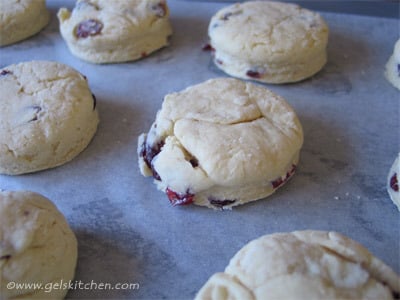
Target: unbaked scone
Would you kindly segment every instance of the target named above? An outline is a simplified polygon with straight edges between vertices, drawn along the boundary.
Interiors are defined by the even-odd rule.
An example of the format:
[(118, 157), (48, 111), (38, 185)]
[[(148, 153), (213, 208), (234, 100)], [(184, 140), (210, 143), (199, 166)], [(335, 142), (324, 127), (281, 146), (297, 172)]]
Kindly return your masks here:
[[(77, 240), (63, 215), (50, 200), (37, 193), (25, 191), (0, 191), (0, 299), (63, 299), (68, 290), (68, 286), (59, 286), (62, 282), (66, 284), (73, 279), (77, 260)], [(35, 289), (32, 285), (36, 283), (42, 287)], [(21, 288), (25, 283), (26, 287)]]
[(230, 261), (224, 272), (213, 274), (197, 294), (195, 300), (216, 300), (235, 299), (246, 300), (317, 299), (398, 299), (400, 291), (400, 278), (392, 269), (370, 253), (366, 248), (349, 238), (334, 232), (329, 232), (308, 230), (288, 233), (278, 233), (264, 236), (252, 241), (242, 248)]
[(303, 140), (302, 128), (296, 114), (283, 98), (258, 85), (231, 78), (216, 78), (190, 87), (180, 92), (166, 95), (163, 104), (149, 132), (139, 137), (138, 148), (140, 170), (144, 176), (153, 176), (159, 189), (166, 193), (172, 204), (176, 205), (192, 203), (213, 208), (229, 208), (268, 196), (281, 186), (293, 175), (299, 159), (299, 153)]
[(98, 118), (95, 99), (90, 90), (86, 79), (83, 75), (70, 67), (60, 63), (47, 61), (31, 61), (8, 66), (0, 70), (0, 173), (13, 175), (33, 172), (61, 165), (71, 160), (83, 150), (89, 143), (97, 130)]
[(58, 13), (58, 18), (60, 22), (60, 31), (72, 54), (83, 60), (93, 63), (113, 63), (130, 61), (140, 59), (161, 48), (168, 45), (168, 37), (172, 34), (172, 30), (169, 19), (169, 11), (166, 0), (78, 0), (72, 12), (65, 8), (61, 8)]
[(45, 0), (0, 0), (0, 46), (3, 46), (18, 42), (27, 38), (37, 33), (41, 30), (49, 23), (50, 15), (47, 9)]
[(398, 209), (400, 212), (400, 195), (399, 186), (400, 166), (400, 153), (399, 153), (392, 166), (389, 172), (387, 182), (387, 190), (391, 199)]
[(317, 73), (325, 64), (327, 60), (326, 50), (328, 39), (328, 27), (323, 19), (319, 14), (302, 8), (294, 4), (265, 1), (250, 1), (234, 4), (223, 8), (212, 17), (209, 25), (208, 32), (215, 65), (229, 75), (240, 78), (275, 84), (300, 81)]
[(394, 48), (393, 53), (386, 64), (385, 75), (388, 81), (395, 87), (400, 90), (400, 38), (395, 44)]

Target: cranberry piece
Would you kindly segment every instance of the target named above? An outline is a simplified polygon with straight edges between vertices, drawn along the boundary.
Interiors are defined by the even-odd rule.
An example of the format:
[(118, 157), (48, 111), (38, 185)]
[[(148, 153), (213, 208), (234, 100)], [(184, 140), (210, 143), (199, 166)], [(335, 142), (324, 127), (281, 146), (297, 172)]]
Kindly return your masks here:
[(195, 158), (190, 159), (189, 161), (191, 164), (193, 168), (199, 167), (198, 166), (199, 164), (197, 159)]
[(12, 74), (12, 72), (8, 70), (5, 69), (1, 71), (0, 76), (4, 76), (10, 74)]
[(400, 64), (397, 64), (397, 69), (398, 75), (400, 78)]
[(0, 257), (0, 260), (7, 260), (11, 258), (11, 255), (4, 255)]
[(166, 189), (166, 193), (170, 201), (173, 206), (178, 205), (185, 205), (193, 203), (193, 200), (195, 195), (189, 192), (189, 190), (186, 191), (186, 194), (180, 194), (175, 192), (168, 188)]
[(219, 59), (216, 59), (216, 63), (220, 65), (223, 65), (223, 61)]
[(92, 92), (93, 104), (93, 110), (95, 110), (97, 102), (97, 100), (94, 94)]
[(273, 181), (271, 183), (274, 189), (278, 188), (280, 186), (289, 180), (290, 177), (294, 174), (296, 169), (296, 165), (293, 164), (291, 168), (286, 174), (285, 178), (280, 177)]
[(88, 19), (90, 20), (81, 21), (83, 22), (79, 23), (76, 29), (76, 36), (79, 38), (86, 38), (90, 36), (94, 36), (98, 34), (102, 31), (103, 27), (103, 25), (100, 21), (93, 19)]
[(156, 16), (161, 18), (165, 16), (166, 16), (167, 12), (167, 7), (165, 1), (162, 1), (157, 4), (152, 6), (152, 8), (151, 8), (154, 12)]
[(218, 200), (210, 198), (209, 199), (209, 203), (214, 206), (218, 208), (223, 208), (224, 206), (232, 204), (236, 202), (236, 200), (227, 200), (229, 199), (222, 200)]
[(390, 182), (390, 187), (396, 192), (400, 191), (399, 190), (398, 180), (397, 177), (397, 173), (396, 173), (391, 177)]
[(33, 106), (29, 108), (33, 110), (34, 110), (34, 115), (35, 113), (34, 117), (28, 122), (37, 121), (38, 119), (37, 114), (43, 109), (39, 106)]
[(205, 51), (215, 51), (215, 49), (210, 45), (212, 44), (206, 43), (207, 44), (203, 45), (202, 50)]
[(161, 180), (161, 179), (158, 173), (156, 172), (152, 163), (153, 158), (160, 153), (161, 150), (164, 145), (164, 141), (161, 141), (151, 146), (147, 144), (146, 140), (145, 140), (141, 147), (140, 155), (144, 160), (147, 166), (152, 170), (153, 176), (156, 180)]
[(258, 79), (262, 77), (262, 74), (260, 72), (252, 70), (248, 70), (246, 73), (247, 76), (249, 77)]

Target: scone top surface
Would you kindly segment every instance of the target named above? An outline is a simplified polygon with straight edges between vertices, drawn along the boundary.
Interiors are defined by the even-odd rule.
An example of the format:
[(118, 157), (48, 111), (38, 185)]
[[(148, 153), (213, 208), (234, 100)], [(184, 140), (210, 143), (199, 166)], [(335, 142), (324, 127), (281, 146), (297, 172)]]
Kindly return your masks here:
[(0, 46), (8, 45), (25, 39), (39, 32), (42, 28), (46, 26), (50, 19), (50, 15), (46, 7), (46, 0), (0, 0)]
[(63, 299), (68, 289), (55, 288), (50, 293), (40, 289), (30, 289), (6, 288), (9, 282), (30, 284), (37, 283), (44, 284), (66, 282), (73, 279), (77, 258), (77, 242), (74, 234), (71, 230), (64, 217), (51, 201), (36, 193), (25, 191), (0, 191), (0, 291), (1, 299), (12, 299), (19, 296), (25, 299)]
[(123, 62), (138, 59), (146, 56), (152, 52), (168, 44), (167, 38), (173, 33), (169, 20), (169, 11), (166, 0), (78, 0), (72, 12), (62, 7), (57, 14), (60, 22), (60, 31), (69, 48), (74, 55), (80, 58), (93, 63), (108, 63)]
[(239, 58), (243, 57), (248, 61), (255, 64), (270, 62), (277, 64), (283, 63), (289, 65), (313, 56), (326, 47), (328, 27), (320, 15), (293, 4), (265, 1), (250, 1), (232, 5), (221, 9), (211, 20), (209, 27), (209, 34), (213, 47), (230, 55)]
[(87, 146), (97, 129), (98, 115), (95, 100), (89, 88), (86, 78), (81, 74), (70, 67), (60, 63), (47, 61), (31, 61), (9, 66), (0, 70), (0, 133), (0, 173), (9, 174), (19, 174), (37, 171), (57, 166), (69, 161), (82, 151)]
[(400, 292), (400, 278), (393, 270), (371, 254), (366, 248), (347, 237), (335, 232), (330, 232), (307, 230), (288, 233), (278, 233), (264, 236), (252, 241), (243, 247), (230, 261), (224, 272), (214, 274), (197, 294), (196, 300), (206, 300), (243, 299), (248, 300), (269, 299), (392, 299)]
[(150, 162), (148, 158), (146, 164), (140, 159), (143, 174), (150, 175), (155, 173), (162, 179), (157, 182), (160, 189), (165, 191), (169, 189), (180, 194), (196, 194), (194, 203), (208, 206), (209, 202), (215, 200), (219, 201), (230, 200), (239, 204), (264, 197), (271, 193), (271, 182), (281, 177), (286, 178), (297, 162), (303, 139), (302, 129), (296, 114), (283, 98), (260, 86), (234, 79), (218, 78), (188, 88), (181, 92), (167, 95), (154, 123), (143, 144), (140, 154), (142, 158), (153, 152)]

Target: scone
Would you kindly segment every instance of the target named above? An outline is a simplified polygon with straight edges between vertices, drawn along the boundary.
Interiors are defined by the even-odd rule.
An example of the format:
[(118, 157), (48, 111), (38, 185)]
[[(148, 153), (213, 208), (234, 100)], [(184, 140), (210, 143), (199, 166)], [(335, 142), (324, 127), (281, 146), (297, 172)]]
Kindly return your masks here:
[(284, 99), (261, 86), (231, 78), (216, 78), (190, 87), (180, 92), (166, 95), (163, 104), (149, 132), (139, 137), (138, 148), (140, 170), (144, 176), (153, 176), (159, 189), (165, 192), (172, 204), (176, 205), (192, 203), (213, 208), (229, 208), (268, 196), (281, 186), (294, 174), (299, 158), (299, 153), (303, 140), (302, 128), (296, 114)]
[(385, 75), (388, 81), (395, 87), (400, 90), (400, 38), (395, 44), (394, 48), (393, 53), (386, 64)]
[(49, 23), (50, 15), (47, 9), (45, 0), (0, 0), (0, 46), (3, 46), (18, 42), (27, 38), (37, 33), (41, 30)]
[(169, 20), (169, 11), (166, 0), (78, 0), (72, 12), (62, 7), (57, 14), (60, 22), (60, 31), (72, 54), (83, 60), (93, 63), (115, 63), (136, 60), (144, 57), (168, 44), (168, 37), (173, 33)]
[[(50, 200), (36, 193), (25, 191), (0, 191), (0, 299), (63, 299), (68, 290), (67, 284), (74, 276), (77, 259), (77, 240), (63, 215)], [(32, 284), (41, 285), (42, 288), (34, 288)]]
[(338, 233), (308, 230), (289, 233), (278, 233), (264, 236), (252, 241), (242, 248), (230, 261), (224, 272), (214, 274), (205, 284), (197, 294), (196, 300), (211, 300), (238, 299), (242, 300), (273, 299), (277, 300), (286, 299), (381, 299), (398, 299), (400, 291), (400, 278), (392, 269), (370, 253), (366, 248), (349, 238)]
[(98, 118), (95, 99), (90, 90), (86, 79), (83, 75), (70, 67), (60, 63), (47, 61), (31, 61), (8, 66), (0, 70), (0, 173), (13, 175), (33, 172), (61, 165), (69, 161), (86, 148), (97, 130)]
[(326, 50), (328, 38), (328, 26), (319, 14), (302, 8), (294, 4), (265, 1), (250, 1), (231, 5), (220, 10), (212, 18), (209, 25), (208, 32), (215, 65), (229, 75), (240, 78), (275, 84), (300, 81), (317, 73), (325, 64), (327, 60)]
[(400, 212), (400, 195), (399, 186), (400, 166), (400, 153), (399, 153), (392, 166), (389, 172), (387, 182), (387, 190), (391, 199), (398, 209)]

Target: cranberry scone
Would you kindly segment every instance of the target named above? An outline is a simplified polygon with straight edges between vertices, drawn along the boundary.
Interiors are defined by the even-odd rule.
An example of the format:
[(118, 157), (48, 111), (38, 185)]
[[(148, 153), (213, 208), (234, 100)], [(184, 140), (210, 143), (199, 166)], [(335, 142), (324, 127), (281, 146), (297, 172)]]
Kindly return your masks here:
[(216, 300), (239, 299), (243, 300), (292, 299), (398, 299), (400, 291), (400, 278), (392, 269), (368, 251), (364, 246), (341, 234), (333, 232), (306, 230), (287, 233), (277, 233), (263, 236), (250, 242), (235, 254), (224, 271), (212, 275), (196, 295), (195, 300)]
[[(1, 299), (63, 299), (68, 291), (68, 282), (73, 279), (77, 260), (77, 241), (75, 235), (69, 226), (64, 216), (50, 200), (39, 194), (27, 191), (0, 191), (0, 291)], [(43, 288), (37, 288), (40, 284)]]
[(385, 75), (388, 81), (395, 87), (400, 90), (400, 39), (398, 39), (394, 46), (393, 54), (391, 56), (386, 64)]
[(138, 143), (139, 164), (141, 172), (144, 176), (153, 176), (159, 189), (165, 192), (172, 204), (176, 205), (193, 203), (202, 206), (225, 209), (269, 196), (294, 174), (299, 158), (299, 152), (303, 142), (303, 133), (301, 125), (294, 111), (283, 98), (258, 85), (231, 78), (216, 78), (187, 88), (183, 91), (166, 95), (162, 107), (148, 133), (140, 135)]
[(400, 153), (399, 153), (392, 165), (388, 175), (387, 184), (387, 190), (391, 199), (400, 211), (400, 195), (399, 186), (400, 166)]
[(213, 16), (209, 24), (208, 31), (214, 62), (217, 67), (226, 73), (234, 77), (276, 84), (300, 81), (317, 73), (325, 64), (327, 60), (326, 50), (328, 39), (328, 26), (320, 15), (316, 13), (293, 4), (267, 1), (249, 1), (224, 7)]
[(18, 42), (32, 36), (42, 30), (48, 23), (50, 19), (50, 15), (48, 10), (46, 7), (46, 0), (0, 0), (0, 47)]
[(58, 17), (60, 24), (60, 31), (72, 54), (83, 60), (93, 63), (113, 63), (137, 60), (144, 57), (168, 44), (168, 37), (172, 34), (172, 30), (169, 19), (169, 11), (166, 0), (78, 0), (72, 12), (65, 8), (61, 8), (58, 13)]
[(86, 148), (97, 130), (99, 120), (95, 98), (89, 87), (86, 77), (74, 69), (64, 64), (48, 61), (30, 61), (8, 66), (0, 70), (0, 132), (0, 174), (15, 175), (29, 173), (59, 166), (71, 160)]

